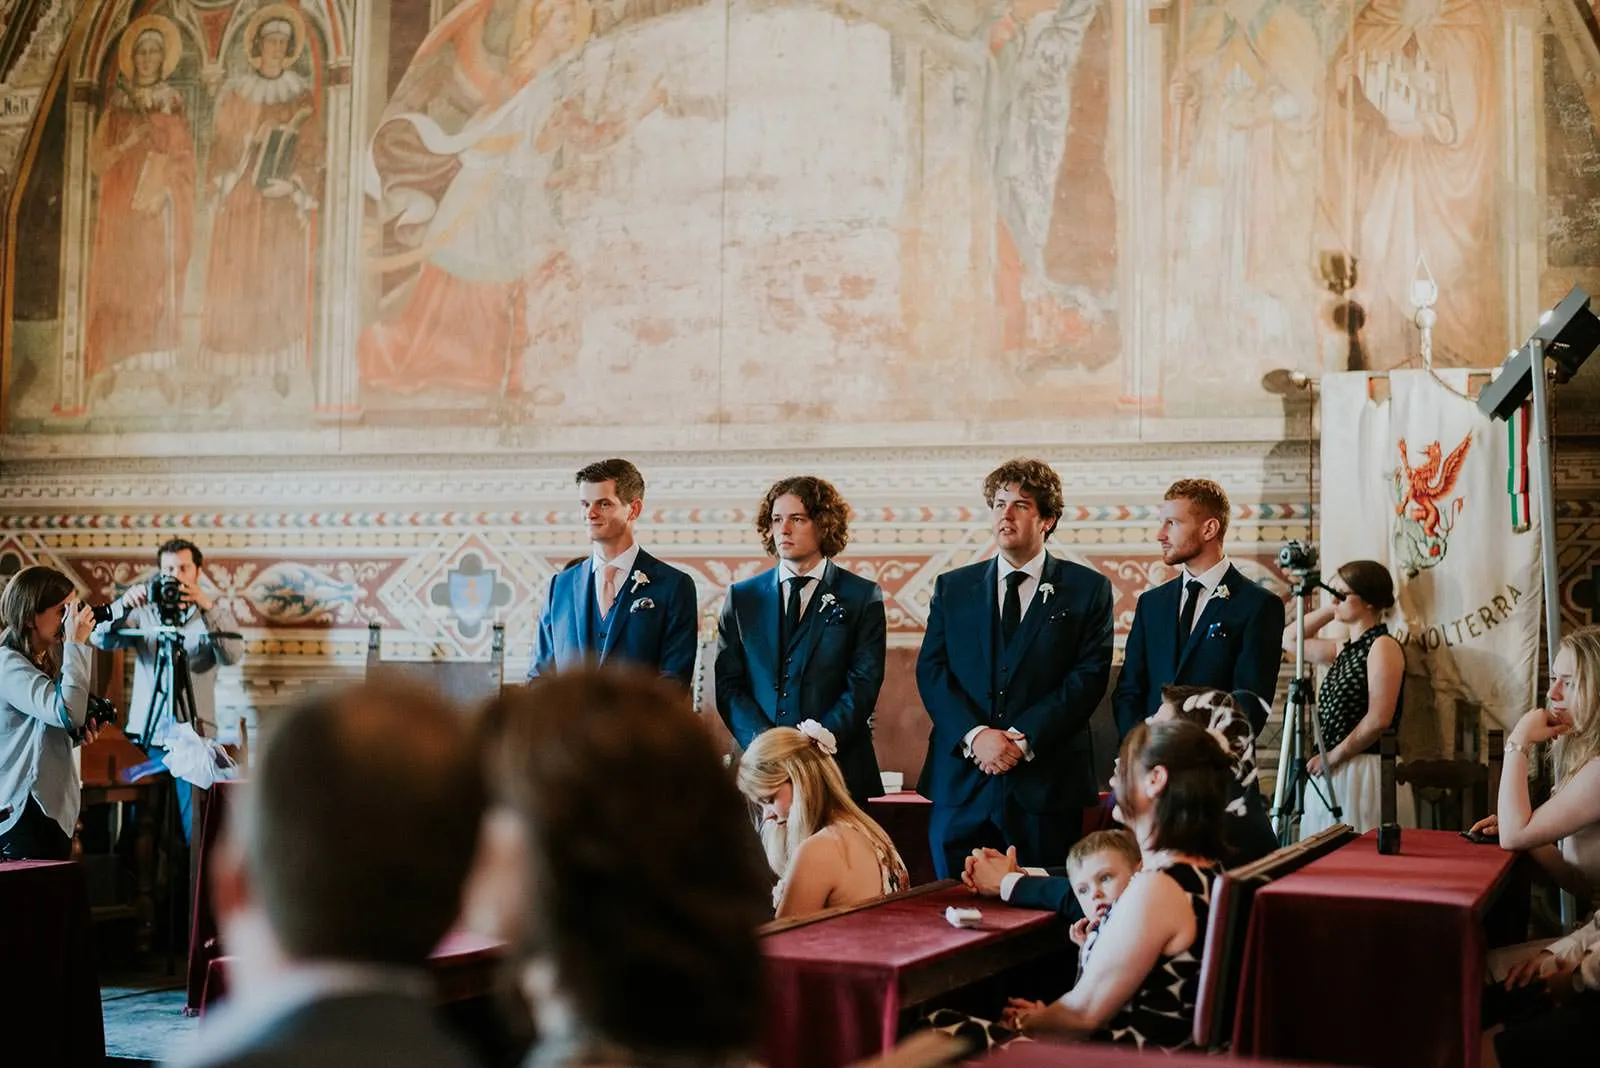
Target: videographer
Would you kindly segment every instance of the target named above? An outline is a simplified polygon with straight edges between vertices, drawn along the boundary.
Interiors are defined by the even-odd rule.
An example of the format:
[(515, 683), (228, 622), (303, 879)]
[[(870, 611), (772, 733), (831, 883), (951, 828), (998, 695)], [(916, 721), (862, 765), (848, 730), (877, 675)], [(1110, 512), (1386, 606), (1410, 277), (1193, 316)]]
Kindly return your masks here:
[(68, 860), (81, 800), (81, 786), (72, 748), (80, 742), (92, 740), (97, 732), (88, 719), (92, 663), (88, 640), (94, 624), (93, 609), (79, 601), (71, 580), (51, 567), (29, 566), (12, 577), (0, 597), (0, 773), (0, 860)]
[[(165, 757), (167, 733), (175, 727), (174, 680), (156, 678), (161, 651), (158, 633), (165, 623), (176, 627), (181, 635), (194, 697), (194, 730), (202, 737), (216, 737), (215, 703), (216, 667), (239, 663), (245, 650), (241, 638), (214, 636), (219, 632), (237, 632), (237, 622), (231, 610), (208, 595), (201, 586), (202, 551), (186, 539), (173, 539), (163, 543), (156, 554), (160, 573), (151, 583), (130, 587), (113, 605), (113, 618), (95, 628), (91, 641), (101, 649), (134, 649), (137, 658), (132, 694), (127, 711), (127, 734), (141, 743), (151, 757)], [(186, 841), (192, 837), (193, 807), (189, 783), (175, 783)]]

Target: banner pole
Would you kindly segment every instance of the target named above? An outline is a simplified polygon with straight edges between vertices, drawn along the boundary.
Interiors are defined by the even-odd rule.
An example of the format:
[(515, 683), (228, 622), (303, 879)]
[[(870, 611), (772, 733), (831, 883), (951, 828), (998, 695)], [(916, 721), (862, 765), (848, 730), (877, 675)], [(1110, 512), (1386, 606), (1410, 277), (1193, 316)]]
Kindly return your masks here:
[(1537, 492), (1547, 657), (1552, 659), (1561, 639), (1559, 591), (1552, 461), (1550, 442), (1551, 435), (1547, 378), (1543, 340), (1536, 336), (1530, 339), (1534, 433), (1536, 448), (1532, 450), (1533, 484)]

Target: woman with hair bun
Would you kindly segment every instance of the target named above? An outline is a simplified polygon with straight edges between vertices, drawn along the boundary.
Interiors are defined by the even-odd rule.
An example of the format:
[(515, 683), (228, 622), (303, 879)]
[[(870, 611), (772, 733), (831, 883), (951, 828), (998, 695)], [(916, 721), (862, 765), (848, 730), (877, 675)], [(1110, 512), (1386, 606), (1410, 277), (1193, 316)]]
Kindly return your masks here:
[(759, 734), (740, 758), (738, 787), (749, 800), (763, 807), (761, 835), (771, 867), (780, 877), (774, 892), (775, 915), (778, 920), (807, 915), (827, 908), (860, 904), (909, 887), (907, 869), (886, 832), (852, 800), (832, 753), (837, 749), (833, 735), (814, 720), (805, 720), (798, 728), (778, 727)]
[[(1309, 663), (1330, 665), (1318, 693), (1316, 712), (1324, 752), (1310, 756), (1301, 830), (1303, 838), (1342, 821), (1363, 833), (1381, 823), (1381, 785), (1379, 740), (1384, 731), (1400, 728), (1405, 664), (1402, 646), (1389, 632), (1384, 619), (1396, 602), (1392, 575), (1381, 562), (1358, 559), (1342, 565), (1327, 583), (1335, 603), (1305, 614), (1305, 656)], [(1403, 825), (1415, 825), (1411, 787), (1397, 787), (1397, 816)], [(1327, 804), (1326, 788), (1314, 781), (1324, 777), (1343, 813), (1337, 821)], [(1296, 628), (1292, 622), (1284, 631), (1283, 648), (1294, 649)]]

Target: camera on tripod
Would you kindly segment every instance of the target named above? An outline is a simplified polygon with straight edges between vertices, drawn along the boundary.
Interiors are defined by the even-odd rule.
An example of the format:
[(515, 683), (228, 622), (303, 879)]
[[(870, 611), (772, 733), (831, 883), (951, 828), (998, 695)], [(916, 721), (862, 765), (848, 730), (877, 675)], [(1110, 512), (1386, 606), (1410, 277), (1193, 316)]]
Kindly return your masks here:
[(1297, 540), (1290, 540), (1280, 549), (1277, 558), (1278, 565), (1286, 572), (1295, 577), (1302, 577), (1315, 574), (1319, 566), (1319, 556), (1316, 547)]
[(162, 572), (152, 576), (149, 582), (149, 602), (155, 606), (162, 626), (176, 627), (183, 624), (186, 606), (182, 585), (176, 576)]

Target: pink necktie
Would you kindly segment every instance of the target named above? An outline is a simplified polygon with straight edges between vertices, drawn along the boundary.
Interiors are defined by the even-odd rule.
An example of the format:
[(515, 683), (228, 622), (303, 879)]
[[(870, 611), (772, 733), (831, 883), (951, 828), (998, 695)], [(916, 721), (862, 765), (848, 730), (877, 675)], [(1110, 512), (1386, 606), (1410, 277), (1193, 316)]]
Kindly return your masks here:
[(599, 610), (602, 618), (608, 615), (617, 595), (617, 590), (619, 569), (613, 565), (604, 566), (604, 575), (599, 598)]

